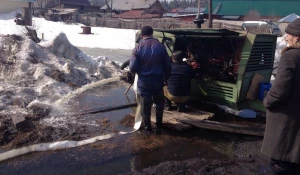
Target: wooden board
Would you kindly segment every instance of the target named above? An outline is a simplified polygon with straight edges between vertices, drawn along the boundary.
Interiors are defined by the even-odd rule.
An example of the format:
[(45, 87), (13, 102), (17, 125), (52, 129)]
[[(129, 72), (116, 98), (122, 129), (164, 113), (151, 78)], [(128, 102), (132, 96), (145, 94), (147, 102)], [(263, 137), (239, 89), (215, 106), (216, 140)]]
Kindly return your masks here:
[(201, 128), (208, 129), (223, 131), (235, 133), (250, 135), (259, 136), (264, 136), (265, 126), (265, 125), (258, 126), (256, 127), (240, 125), (233, 124), (220, 122), (205, 120), (201, 120), (185, 119), (183, 120), (179, 120), (180, 122), (194, 126)]
[[(188, 129), (192, 127), (190, 124), (186, 124), (179, 121), (182, 120), (189, 120), (200, 121), (208, 118), (212, 116), (214, 114), (208, 112), (196, 110), (188, 107), (187, 112), (177, 112), (176, 110), (172, 111), (164, 111), (163, 118), (163, 126), (179, 131), (183, 131)], [(155, 111), (153, 108), (151, 114), (151, 120), (152, 122), (156, 122)]]

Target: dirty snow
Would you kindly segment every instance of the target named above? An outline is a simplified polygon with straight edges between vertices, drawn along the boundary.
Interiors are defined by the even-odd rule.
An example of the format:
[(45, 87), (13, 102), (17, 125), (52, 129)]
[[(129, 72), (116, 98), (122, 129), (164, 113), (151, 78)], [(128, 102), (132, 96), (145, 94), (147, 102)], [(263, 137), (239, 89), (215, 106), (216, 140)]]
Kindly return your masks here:
[[(16, 26), (13, 21), (15, 12), (7, 14), (0, 15), (0, 51), (1, 64), (0, 73), (0, 116), (21, 115), (26, 117), (47, 115), (54, 107), (55, 102), (68, 94), (85, 85), (107, 78), (120, 76), (121, 72), (119, 65), (114, 62), (109, 60), (104, 56), (92, 57), (84, 53), (73, 45), (77, 43), (81, 46), (90, 47), (129, 48), (130, 43), (129, 39), (131, 32), (133, 38), (135, 34), (133, 30), (116, 30), (112, 29), (110, 33), (108, 29), (99, 30), (99, 35), (82, 36), (76, 29), (80, 29), (80, 25), (65, 25), (62, 23), (48, 22), (43, 19), (34, 18), (34, 20), (39, 21), (42, 26), (39, 31), (45, 33), (46, 40), (37, 44), (25, 36), (20, 26)], [(112, 45), (112, 37), (118, 38), (120, 42), (116, 42)]]

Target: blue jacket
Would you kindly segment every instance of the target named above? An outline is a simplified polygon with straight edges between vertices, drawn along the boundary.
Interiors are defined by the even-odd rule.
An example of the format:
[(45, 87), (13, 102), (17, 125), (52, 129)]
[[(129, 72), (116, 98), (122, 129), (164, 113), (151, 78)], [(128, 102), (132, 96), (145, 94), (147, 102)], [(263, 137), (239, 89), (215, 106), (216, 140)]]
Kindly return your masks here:
[(164, 45), (154, 38), (150, 37), (151, 38), (146, 38), (140, 41), (133, 51), (129, 66), (130, 72), (137, 73), (139, 77), (138, 82), (138, 90), (142, 91), (146, 90), (159, 90), (163, 88), (164, 82), (169, 78), (171, 70), (171, 60), (168, 54)]
[(193, 76), (191, 67), (188, 64), (184, 63), (172, 63), (172, 67), (171, 74), (167, 82), (168, 82), (168, 87), (169, 93), (173, 95), (174, 96), (189, 96), (191, 93), (191, 79)]

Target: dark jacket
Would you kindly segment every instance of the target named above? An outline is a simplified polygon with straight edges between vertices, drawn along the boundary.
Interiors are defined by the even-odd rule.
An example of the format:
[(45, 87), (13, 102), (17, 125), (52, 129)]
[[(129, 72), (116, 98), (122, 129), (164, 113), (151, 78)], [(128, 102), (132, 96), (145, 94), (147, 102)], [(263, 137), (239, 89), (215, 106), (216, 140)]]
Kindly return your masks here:
[(191, 93), (191, 83), (192, 73), (191, 68), (188, 64), (184, 63), (172, 63), (171, 65), (172, 69), (171, 70), (171, 74), (167, 82), (168, 82), (168, 92), (174, 96), (189, 96)]
[(171, 69), (171, 60), (166, 50), (165, 46), (156, 39), (151, 37), (152, 38), (147, 38), (140, 41), (133, 51), (129, 66), (130, 72), (137, 73), (139, 77), (138, 82), (138, 90), (144, 89), (149, 90), (159, 90), (163, 88), (164, 82), (166, 80), (169, 78)]
[(300, 90), (300, 42), (291, 47), (288, 47), (284, 50), (280, 61), (275, 81), (263, 102), (267, 110), (266, 112), (267, 116), (266, 126), (262, 149), (262, 153), (274, 159), (284, 161), (295, 163), (300, 163)]

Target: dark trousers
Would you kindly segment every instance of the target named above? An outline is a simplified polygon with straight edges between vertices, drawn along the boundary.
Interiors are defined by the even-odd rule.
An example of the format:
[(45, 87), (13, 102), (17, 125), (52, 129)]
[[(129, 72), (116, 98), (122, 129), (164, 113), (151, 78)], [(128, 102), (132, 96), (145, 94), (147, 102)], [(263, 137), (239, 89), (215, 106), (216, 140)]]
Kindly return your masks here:
[(162, 121), (164, 106), (164, 96), (163, 89), (160, 90), (150, 91), (145, 94), (139, 94), (139, 102), (141, 106), (141, 116), (143, 117), (144, 125), (145, 123), (145, 128), (146, 130), (150, 130), (152, 129), (151, 124), (151, 110), (154, 102), (155, 106), (156, 122), (156, 127), (161, 129)]
[(296, 164), (288, 162), (282, 161), (271, 159), (271, 161), (270, 166), (274, 175), (299, 175), (300, 173), (300, 164)]

